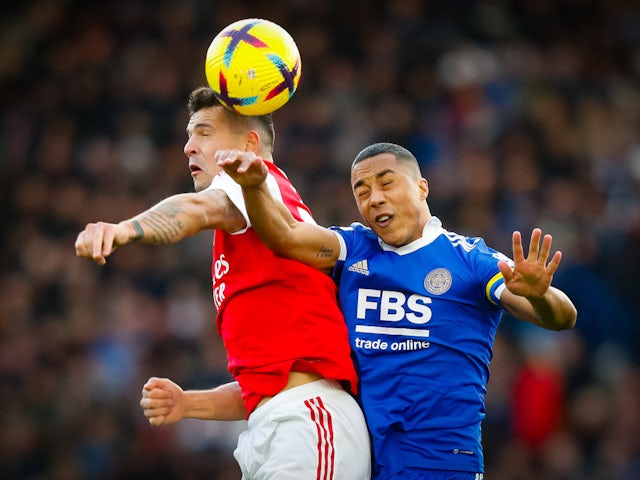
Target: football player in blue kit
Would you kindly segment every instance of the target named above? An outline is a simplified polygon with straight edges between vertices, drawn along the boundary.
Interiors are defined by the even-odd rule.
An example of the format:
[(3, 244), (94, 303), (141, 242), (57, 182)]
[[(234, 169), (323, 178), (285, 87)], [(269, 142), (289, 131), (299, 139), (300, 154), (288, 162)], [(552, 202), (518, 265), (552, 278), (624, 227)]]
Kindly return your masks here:
[(578, 315), (570, 298), (550, 284), (561, 259), (560, 251), (550, 257), (551, 237), (534, 228), (526, 257), (519, 232), (513, 233), (513, 260), (488, 247), (481, 238), (470, 238), (445, 230), (437, 217), (431, 215), (426, 199), (429, 192), (427, 180), (422, 178), (417, 159), (400, 145), (381, 143), (368, 146), (357, 155), (351, 167), (351, 183), (358, 209), (366, 223), (331, 229), (297, 221), (271, 197), (264, 182), (266, 168), (260, 157), (236, 151), (218, 151), (218, 163), (241, 185), (252, 224), (265, 243), (278, 254), (298, 260), (332, 274), (339, 287), (339, 301), (346, 320), (360, 378), (360, 397), (372, 439), (375, 479), (480, 480), (485, 470), (481, 440), (481, 423), (486, 414), (484, 402), (494, 339), (504, 310), (520, 319), (550, 330), (572, 329)]

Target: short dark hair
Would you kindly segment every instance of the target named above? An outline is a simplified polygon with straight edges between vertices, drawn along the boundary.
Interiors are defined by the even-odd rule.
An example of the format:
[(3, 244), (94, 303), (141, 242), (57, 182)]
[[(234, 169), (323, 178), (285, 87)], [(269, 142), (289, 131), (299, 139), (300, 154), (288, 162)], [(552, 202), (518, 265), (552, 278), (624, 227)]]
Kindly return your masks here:
[(418, 178), (422, 176), (418, 162), (415, 156), (407, 149), (399, 145), (392, 143), (382, 142), (370, 145), (366, 147), (357, 154), (351, 166), (351, 170), (353, 170), (357, 164), (362, 161), (378, 155), (387, 153), (393, 155), (397, 160), (405, 165), (410, 173)]
[(216, 107), (220, 107), (224, 109), (229, 124), (242, 130), (249, 130), (256, 129), (261, 135), (261, 139), (266, 149), (270, 152), (273, 150), (275, 138), (275, 130), (272, 115), (270, 114), (255, 116), (242, 115), (238, 113), (234, 112), (223, 106), (217, 98), (211, 88), (207, 87), (198, 87), (190, 93), (187, 103), (188, 112), (190, 116), (203, 108)]

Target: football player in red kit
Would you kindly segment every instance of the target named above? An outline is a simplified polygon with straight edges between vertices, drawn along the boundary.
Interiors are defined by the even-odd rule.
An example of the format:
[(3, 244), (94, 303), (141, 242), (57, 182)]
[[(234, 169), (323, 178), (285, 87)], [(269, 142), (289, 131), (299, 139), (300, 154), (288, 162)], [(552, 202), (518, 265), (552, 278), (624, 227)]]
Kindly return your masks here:
[(297, 220), (313, 222), (311, 215), (284, 173), (272, 163), (274, 132), (271, 116), (242, 116), (220, 106), (210, 89), (203, 87), (192, 91), (188, 103), (190, 118), (187, 129), (189, 138), (184, 149), (197, 193), (176, 194), (134, 217), (116, 224), (101, 222), (87, 224), (76, 240), (76, 254), (104, 265), (108, 256), (118, 247), (134, 242), (168, 244), (207, 229), (214, 229), (212, 273), (214, 302), (217, 308), (216, 324), (227, 351), (228, 367), (235, 381), (208, 391), (185, 391), (168, 379), (151, 378), (144, 387), (141, 404), (152, 425), (165, 425), (187, 417), (216, 420), (248, 419), (248, 429), (241, 434), (235, 454), (245, 480), (268, 478), (276, 472), (279, 479), (366, 479), (370, 474), (369, 438), (362, 413), (352, 396), (357, 387), (357, 379), (351, 358), (346, 325), (336, 303), (336, 287), (329, 276), (304, 264), (275, 256), (261, 241), (251, 227), (240, 187), (216, 165), (215, 154), (220, 149), (235, 149), (253, 152), (268, 160), (270, 190)]

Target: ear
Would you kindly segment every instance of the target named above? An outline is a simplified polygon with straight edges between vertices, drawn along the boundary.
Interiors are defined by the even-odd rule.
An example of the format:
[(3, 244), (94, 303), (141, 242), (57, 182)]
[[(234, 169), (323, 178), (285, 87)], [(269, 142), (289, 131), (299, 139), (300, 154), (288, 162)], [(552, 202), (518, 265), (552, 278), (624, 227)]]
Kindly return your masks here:
[(256, 153), (256, 155), (259, 150), (260, 146), (260, 137), (256, 130), (251, 130), (246, 134), (245, 139), (245, 151), (250, 151)]
[(428, 196), (429, 192), (429, 189), (428, 182), (425, 178), (421, 178), (419, 181), (419, 188), (421, 192), (421, 198), (422, 200), (426, 200)]

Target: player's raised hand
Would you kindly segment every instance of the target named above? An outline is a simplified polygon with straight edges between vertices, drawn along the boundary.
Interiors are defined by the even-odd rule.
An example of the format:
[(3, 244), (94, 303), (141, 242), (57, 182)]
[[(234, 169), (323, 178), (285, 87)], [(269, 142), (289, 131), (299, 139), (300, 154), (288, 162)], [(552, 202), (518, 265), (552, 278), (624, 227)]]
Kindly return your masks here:
[(116, 224), (101, 222), (87, 224), (84, 230), (78, 234), (75, 244), (76, 255), (83, 258), (91, 259), (100, 265), (105, 265), (107, 257), (119, 246), (128, 243), (130, 236), (129, 227), (124, 223)]
[(527, 257), (524, 256), (521, 234), (517, 231), (513, 233), (513, 255), (514, 265), (513, 270), (506, 262), (501, 261), (498, 265), (503, 276), (507, 287), (512, 293), (529, 298), (541, 298), (546, 292), (551, 284), (554, 274), (557, 269), (562, 257), (562, 253), (557, 250), (549, 262), (552, 240), (551, 235), (545, 234), (541, 244), (542, 231), (536, 227), (532, 233)]
[(236, 150), (220, 150), (214, 155), (218, 166), (224, 169), (226, 173), (232, 177), (237, 183), (244, 187), (254, 187), (260, 185), (266, 178), (268, 171), (263, 159), (257, 156), (252, 152), (247, 152)]
[(151, 377), (144, 385), (142, 391), (142, 397), (140, 401), (140, 405), (151, 426), (160, 426), (174, 423), (184, 418), (184, 393), (181, 387), (168, 379), (164, 378)]

